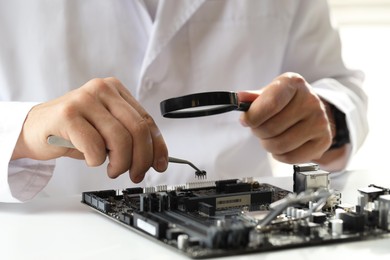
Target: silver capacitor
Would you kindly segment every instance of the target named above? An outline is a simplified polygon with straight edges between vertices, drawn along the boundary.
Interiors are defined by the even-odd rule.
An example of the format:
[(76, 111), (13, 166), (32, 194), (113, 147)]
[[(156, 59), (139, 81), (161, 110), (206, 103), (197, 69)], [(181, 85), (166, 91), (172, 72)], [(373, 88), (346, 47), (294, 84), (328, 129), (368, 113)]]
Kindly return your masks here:
[(331, 220), (330, 220), (332, 235), (332, 236), (337, 237), (342, 235), (343, 231), (343, 220), (341, 219), (333, 219)]
[(183, 251), (187, 249), (189, 241), (189, 236), (186, 234), (180, 234), (177, 238), (177, 245), (178, 249), (183, 250)]
[(379, 196), (379, 206), (378, 204), (379, 210), (379, 224), (380, 228), (386, 230), (390, 230), (390, 195), (383, 195)]

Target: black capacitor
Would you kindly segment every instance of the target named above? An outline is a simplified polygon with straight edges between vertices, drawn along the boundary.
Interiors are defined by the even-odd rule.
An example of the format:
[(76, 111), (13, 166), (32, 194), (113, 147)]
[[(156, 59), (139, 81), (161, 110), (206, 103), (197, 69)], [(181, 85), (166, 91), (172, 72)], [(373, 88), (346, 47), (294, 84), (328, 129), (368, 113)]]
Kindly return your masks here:
[(216, 211), (215, 207), (209, 204), (203, 202), (199, 202), (198, 205), (198, 211), (208, 216), (215, 216), (215, 213)]
[(235, 184), (237, 184), (238, 180), (239, 179), (229, 179), (227, 180), (220, 180), (215, 182), (216, 188), (216, 192), (219, 193), (225, 192), (226, 188), (226, 185)]
[(315, 212), (311, 214), (311, 221), (314, 223), (321, 224), (325, 222), (326, 220), (326, 214), (322, 212)]
[(345, 231), (363, 232), (364, 230), (365, 223), (365, 219), (364, 215), (355, 213), (353, 212), (342, 212), (341, 214), (340, 212), (339, 218), (343, 220), (343, 227)]

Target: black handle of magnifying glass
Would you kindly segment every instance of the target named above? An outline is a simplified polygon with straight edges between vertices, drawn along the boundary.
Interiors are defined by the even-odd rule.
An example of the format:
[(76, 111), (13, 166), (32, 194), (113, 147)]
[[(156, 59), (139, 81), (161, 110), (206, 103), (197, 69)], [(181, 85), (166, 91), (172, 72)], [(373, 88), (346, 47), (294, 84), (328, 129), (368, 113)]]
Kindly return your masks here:
[(235, 110), (240, 111), (246, 112), (247, 111), (248, 111), (252, 103), (253, 102), (240, 102), (238, 108)]
[(165, 117), (170, 118), (185, 118), (207, 116), (233, 111), (247, 111), (252, 103), (250, 102), (239, 102), (237, 92), (219, 91), (209, 92), (198, 93), (172, 98), (168, 99), (161, 102), (160, 105), (161, 114)]

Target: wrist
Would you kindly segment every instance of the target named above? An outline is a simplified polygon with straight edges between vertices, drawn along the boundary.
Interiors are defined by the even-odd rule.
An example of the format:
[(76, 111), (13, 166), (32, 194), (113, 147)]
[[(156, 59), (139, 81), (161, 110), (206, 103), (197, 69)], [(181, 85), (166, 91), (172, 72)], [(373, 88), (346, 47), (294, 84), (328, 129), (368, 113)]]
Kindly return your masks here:
[(333, 122), (332, 123), (334, 127), (334, 132), (332, 140), (332, 143), (329, 149), (329, 150), (336, 149), (343, 147), (345, 145), (350, 143), (350, 139), (349, 130), (346, 121), (346, 117), (344, 113), (331, 104), (329, 104), (329, 108), (332, 115)]

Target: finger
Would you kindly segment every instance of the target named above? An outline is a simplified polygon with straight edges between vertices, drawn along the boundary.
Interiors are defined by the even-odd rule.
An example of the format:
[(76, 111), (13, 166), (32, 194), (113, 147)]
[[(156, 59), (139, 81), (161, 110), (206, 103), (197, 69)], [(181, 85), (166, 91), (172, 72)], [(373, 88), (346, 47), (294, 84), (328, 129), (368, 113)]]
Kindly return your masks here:
[(92, 123), (103, 139), (105, 144), (105, 148), (104, 151), (108, 154), (109, 162), (107, 166), (107, 173), (109, 177), (114, 178), (129, 170), (132, 163), (133, 145), (133, 139), (129, 131), (103, 106), (98, 106), (93, 113), (85, 115), (91, 123)]
[(262, 144), (264, 148), (268, 151), (273, 154), (284, 154), (294, 150), (301, 146), (313, 138), (312, 133), (305, 128), (304, 123), (300, 122), (286, 131), (279, 135), (275, 137), (265, 139), (261, 139)]
[[(131, 162), (130, 167), (130, 176), (133, 181), (142, 177), (145, 173), (153, 164), (153, 140), (146, 118), (145, 120), (146, 115), (141, 115), (135, 107), (140, 107), (135, 99), (129, 100), (129, 92), (115, 79), (110, 78), (108, 79), (104, 79), (104, 85), (100, 81), (94, 84), (100, 84), (99, 89), (96, 93), (98, 98), (106, 107), (113, 116), (121, 123), (131, 136), (132, 142), (131, 148), (132, 146), (131, 158), (121, 158), (121, 160), (127, 160)], [(113, 176), (119, 173), (113, 172), (112, 167), (109, 174)], [(123, 155), (129, 155), (129, 152)], [(119, 156), (121, 154), (115, 153)]]
[(152, 140), (153, 158), (153, 166), (155, 170), (161, 172), (166, 170), (168, 166), (168, 151), (165, 142), (161, 133), (158, 127), (155, 123), (152, 117), (147, 112), (131, 94), (128, 90), (118, 83), (118, 81), (114, 78), (108, 78), (104, 79), (111, 84), (119, 84), (120, 86), (118, 90), (120, 94), (127, 103), (131, 105), (138, 113), (140, 117), (139, 120), (143, 120), (146, 122), (149, 129)]
[[(112, 178), (116, 178), (120, 175), (129, 170), (133, 162), (132, 158), (133, 150), (133, 139), (131, 135), (122, 125), (118, 123), (118, 126), (111, 128), (117, 130), (108, 132), (109, 137), (106, 138), (106, 147), (108, 154), (109, 162), (107, 166), (107, 172), (108, 176)], [(104, 130), (101, 130), (104, 135), (106, 135)], [(109, 127), (105, 129), (109, 130)]]
[(142, 110), (140, 115), (142, 119), (142, 123), (146, 124), (150, 134), (153, 156), (153, 167), (156, 171), (161, 172), (165, 171), (167, 169), (168, 165), (168, 151), (165, 142), (161, 133), (159, 129), (155, 123), (153, 119), (146, 111)]
[[(104, 162), (106, 158), (105, 143), (103, 139), (96, 129), (86, 120), (82, 117), (77, 116), (72, 119), (71, 124), (68, 124), (63, 133), (59, 134), (64, 138), (71, 141), (78, 151), (82, 153), (88, 166), (96, 166), (100, 165)], [(67, 155), (72, 157), (75, 156), (78, 158), (83, 158), (76, 152), (68, 152)]]
[(134, 142), (133, 149), (133, 162), (130, 168), (130, 176), (133, 181), (137, 182), (134, 178), (139, 178), (143, 179), (143, 176), (153, 164), (153, 149), (152, 140), (149, 129), (147, 123), (144, 119), (140, 118), (136, 118), (133, 124), (127, 126), (131, 133), (133, 137)]
[(277, 114), (267, 120), (257, 127), (252, 128), (254, 134), (258, 137), (262, 139), (267, 139), (278, 136), (300, 122), (300, 121), (305, 122), (311, 117), (313, 113), (318, 114), (320, 120), (320, 116), (324, 117), (324, 113), (322, 113), (323, 110), (316, 107), (304, 107), (305, 103), (301, 102), (301, 98), (297, 98), (301, 94), (297, 93), (293, 99), (289, 103), (289, 104)]
[(247, 91), (241, 91), (237, 92), (237, 94), (239, 102), (252, 102), (260, 96), (262, 92), (262, 90), (251, 91), (249, 90)]
[(250, 127), (254, 128), (259, 126), (272, 117), (277, 114), (285, 108), (294, 97), (297, 91), (295, 87), (293, 87), (289, 84), (286, 84), (286, 81), (283, 79), (273, 81), (270, 85), (269, 85), (264, 88), (260, 96), (253, 101), (250, 108), (247, 112), (242, 114), (241, 120)]
[(86, 161), (85, 157), (83, 153), (76, 149), (68, 149), (67, 152), (65, 152), (63, 156), (71, 158), (80, 160), (84, 160)]
[(318, 139), (314, 139), (307, 142), (300, 146), (296, 149), (282, 154), (272, 154), (273, 158), (281, 162), (289, 164), (305, 163), (311, 161), (319, 159), (323, 154), (326, 150), (327, 149), (322, 147), (327, 147), (326, 144)]
[(132, 136), (126, 127), (114, 116), (110, 110), (110, 107), (118, 106), (120, 111), (126, 112), (128, 108), (128, 104), (120, 98), (117, 92), (106, 86), (102, 80), (93, 80), (88, 83), (95, 92), (87, 94), (84, 93), (80, 99), (83, 103), (80, 113), (82, 117), (86, 119), (96, 130), (104, 142), (104, 147), (101, 152), (108, 154), (109, 162), (107, 169), (108, 177), (115, 178), (121, 174), (129, 170), (132, 162), (133, 146)]
[(164, 172), (167, 169), (168, 165), (168, 150), (165, 142), (163, 136), (155, 123), (150, 123), (150, 128), (152, 133), (153, 145), (154, 158), (153, 167), (156, 171), (160, 172)]
[[(329, 127), (323, 123), (316, 121), (311, 126), (305, 122), (301, 121), (277, 137), (266, 139), (262, 139), (261, 141), (265, 149), (270, 152), (275, 156), (289, 158), (293, 156), (298, 157), (302, 160), (306, 160), (309, 155), (312, 159), (316, 158), (328, 149), (331, 142), (331, 133)], [(302, 149), (310, 142), (312, 143), (311, 152)]]

